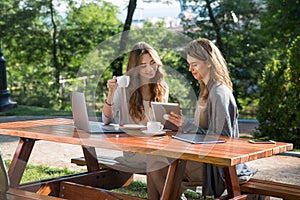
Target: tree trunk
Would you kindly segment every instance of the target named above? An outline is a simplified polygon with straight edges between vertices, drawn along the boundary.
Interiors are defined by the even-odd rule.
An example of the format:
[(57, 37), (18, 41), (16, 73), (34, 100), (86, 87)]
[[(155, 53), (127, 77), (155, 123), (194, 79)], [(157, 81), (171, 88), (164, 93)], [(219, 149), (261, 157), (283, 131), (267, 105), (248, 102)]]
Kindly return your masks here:
[(206, 0), (206, 7), (207, 7), (210, 20), (212, 22), (214, 29), (216, 33), (216, 43), (221, 52), (223, 52), (223, 43), (222, 43), (220, 30), (221, 30), (219, 25), (216, 20), (214, 16), (213, 11), (212, 9), (210, 0)]
[(55, 19), (55, 12), (53, 7), (53, 3), (51, 0), (50, 5), (51, 21), (53, 30), (52, 33), (52, 53), (53, 61), (54, 73), (55, 81), (53, 85), (53, 87), (54, 91), (58, 94), (59, 92), (60, 83), (59, 85), (60, 68), (60, 65), (58, 61), (57, 50), (56, 40), (57, 38), (57, 25)]
[(119, 54), (118, 52), (119, 57), (115, 60), (113, 61), (111, 65), (113, 70), (113, 75), (118, 76), (122, 75), (122, 66), (124, 59), (124, 52), (126, 48), (126, 43), (128, 36), (128, 32), (130, 29), (132, 22), (133, 15), (136, 8), (136, 4), (137, 0), (130, 0), (128, 7), (127, 15), (123, 30), (121, 38), (120, 45)]

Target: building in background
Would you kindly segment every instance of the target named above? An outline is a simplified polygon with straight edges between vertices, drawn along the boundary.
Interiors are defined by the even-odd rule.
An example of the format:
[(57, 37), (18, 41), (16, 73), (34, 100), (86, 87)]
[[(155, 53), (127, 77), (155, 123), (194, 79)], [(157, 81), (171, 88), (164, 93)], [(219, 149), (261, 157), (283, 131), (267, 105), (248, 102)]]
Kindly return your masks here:
[[(155, 23), (159, 22), (163, 20), (165, 23), (167, 28), (175, 28), (180, 26), (181, 19), (179, 17), (181, 12), (181, 8), (180, 3), (176, 1), (168, 4), (162, 3), (157, 3), (153, 2), (149, 3), (145, 2), (142, 0), (138, 0), (136, 9), (134, 13), (132, 26), (135, 27), (142, 27), (145, 21), (149, 21), (150, 22)], [(119, 13), (118, 18), (123, 21), (125, 21), (127, 13), (127, 11), (128, 1), (110, 0), (106, 0), (107, 2), (111, 2), (119, 8)]]

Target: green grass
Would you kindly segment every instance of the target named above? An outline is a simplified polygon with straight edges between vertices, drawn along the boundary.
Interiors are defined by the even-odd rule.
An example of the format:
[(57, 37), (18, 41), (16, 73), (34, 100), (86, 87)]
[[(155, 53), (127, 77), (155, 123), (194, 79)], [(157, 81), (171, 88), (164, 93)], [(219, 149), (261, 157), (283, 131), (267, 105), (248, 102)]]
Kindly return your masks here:
[(18, 105), (17, 108), (12, 109), (5, 112), (0, 112), (0, 116), (70, 116), (72, 115), (71, 111), (53, 110), (53, 109), (30, 106)]
[[(136, 196), (140, 198), (147, 198), (147, 184), (143, 182), (139, 181), (132, 181), (131, 184), (125, 187), (112, 190), (115, 192), (121, 193), (133, 196)], [(189, 200), (198, 200), (203, 199), (203, 197), (202, 195), (191, 190), (186, 190), (184, 193), (185, 197)]]
[(147, 187), (146, 183), (139, 181), (132, 181), (128, 186), (121, 188), (115, 189), (112, 191), (119, 193), (126, 194), (132, 196), (136, 196), (142, 198), (147, 198)]
[[(84, 170), (80, 171), (74, 171), (70, 170), (67, 168), (52, 168), (48, 166), (42, 165), (37, 165), (27, 164), (25, 171), (21, 180), (21, 183), (23, 183), (35, 181), (52, 178), (60, 176), (69, 175), (73, 174), (78, 173), (84, 172)], [(8, 168), (10, 165), (11, 161), (9, 160), (5, 160), (6, 167)]]

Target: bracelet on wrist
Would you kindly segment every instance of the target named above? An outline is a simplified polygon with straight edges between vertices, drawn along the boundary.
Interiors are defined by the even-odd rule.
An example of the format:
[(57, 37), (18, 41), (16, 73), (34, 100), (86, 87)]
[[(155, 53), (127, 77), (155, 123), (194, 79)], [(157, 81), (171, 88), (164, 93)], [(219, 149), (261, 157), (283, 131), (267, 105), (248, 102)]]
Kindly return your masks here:
[(112, 103), (108, 103), (107, 100), (106, 98), (105, 103), (106, 104), (109, 106), (112, 106), (114, 104)]

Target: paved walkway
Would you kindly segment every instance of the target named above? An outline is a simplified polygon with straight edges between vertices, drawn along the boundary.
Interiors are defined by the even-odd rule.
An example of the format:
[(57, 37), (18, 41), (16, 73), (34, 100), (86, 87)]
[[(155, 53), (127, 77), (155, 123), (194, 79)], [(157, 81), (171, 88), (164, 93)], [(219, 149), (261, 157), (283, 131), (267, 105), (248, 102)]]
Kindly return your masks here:
[[(254, 177), (257, 178), (295, 184), (300, 185), (300, 154), (291, 152), (249, 162), (248, 165), (253, 168), (258, 170)], [(85, 167), (80, 167), (70, 163), (71, 158), (84, 156), (83, 155), (81, 147), (75, 145), (61, 144), (44, 141), (37, 141), (34, 148), (28, 163), (47, 165), (53, 167), (66, 167), (72, 169), (85, 169)], [(4, 159), (11, 159), (18, 143), (18, 138), (14, 137), (2, 136), (0, 134), (0, 148), (2, 151)], [(240, 131), (241, 135), (246, 135), (251, 136), (251, 132), (254, 131), (257, 126), (257, 122), (240, 122)], [(43, 119), (49, 117), (0, 117), (0, 123), (6, 121), (17, 121), (31, 119)], [(97, 149), (97, 152), (101, 155), (110, 155), (117, 156), (122, 154), (122, 152), (116, 151), (111, 151), (103, 149)], [(136, 176), (136, 180), (146, 181), (144, 176)], [(57, 152), (64, 152), (61, 154)]]

